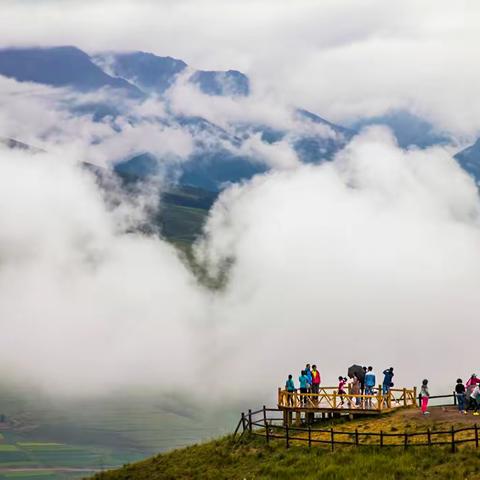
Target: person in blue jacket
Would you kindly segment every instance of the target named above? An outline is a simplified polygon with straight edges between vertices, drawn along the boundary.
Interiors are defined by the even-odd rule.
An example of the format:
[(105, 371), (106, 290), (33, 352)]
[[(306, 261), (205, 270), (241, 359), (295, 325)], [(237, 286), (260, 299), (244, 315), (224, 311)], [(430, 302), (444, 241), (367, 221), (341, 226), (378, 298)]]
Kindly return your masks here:
[(306, 364), (305, 371), (305, 375), (306, 375), (308, 380), (307, 389), (307, 393), (311, 393), (312, 377), (311, 369), (310, 364)]
[(392, 380), (394, 375), (393, 371), (393, 367), (390, 367), (390, 368), (383, 371), (384, 379), (383, 378), (382, 391), (383, 395), (389, 394), (388, 393), (393, 385)]
[[(308, 391), (308, 378), (305, 370), (302, 370), (299, 378), (300, 392), (302, 394), (306, 394)], [(301, 404), (304, 405), (307, 403), (307, 399), (306, 395), (302, 395), (301, 398)]]
[[(369, 366), (365, 375), (365, 395), (374, 395), (374, 388), (376, 384), (376, 379), (375, 375), (371, 366)], [(366, 402), (366, 407), (371, 408), (372, 404), (371, 398), (368, 398)]]
[(296, 389), (294, 383), (293, 378), (291, 374), (289, 374), (285, 386), (288, 393), (288, 400), (289, 404), (293, 405), (293, 393), (295, 393)]

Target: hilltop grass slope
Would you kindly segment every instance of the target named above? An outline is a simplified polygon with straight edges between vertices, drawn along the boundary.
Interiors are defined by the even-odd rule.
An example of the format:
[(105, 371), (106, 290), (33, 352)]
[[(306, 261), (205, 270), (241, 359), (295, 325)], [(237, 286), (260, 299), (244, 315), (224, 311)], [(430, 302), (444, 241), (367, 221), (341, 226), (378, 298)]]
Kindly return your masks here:
[[(466, 443), (454, 454), (446, 447), (410, 447), (405, 451), (401, 448), (359, 447), (338, 447), (333, 453), (326, 446), (315, 446), (310, 449), (305, 444), (295, 443), (287, 450), (283, 441), (274, 441), (267, 445), (264, 439), (256, 437), (243, 439), (235, 444), (230, 436), (220, 439), (163, 454), (136, 464), (128, 465), (121, 469), (97, 474), (93, 480), (227, 479), (360, 479), (364, 480), (373, 479), (480, 479), (480, 456), (478, 450)], [(351, 430), (357, 428), (361, 431), (420, 431), (428, 427), (433, 430), (472, 424), (477, 417), (462, 417), (454, 412), (437, 411), (430, 419), (420, 417), (417, 409), (406, 412), (401, 412), (375, 420), (361, 420), (349, 422), (335, 422), (335, 429)]]

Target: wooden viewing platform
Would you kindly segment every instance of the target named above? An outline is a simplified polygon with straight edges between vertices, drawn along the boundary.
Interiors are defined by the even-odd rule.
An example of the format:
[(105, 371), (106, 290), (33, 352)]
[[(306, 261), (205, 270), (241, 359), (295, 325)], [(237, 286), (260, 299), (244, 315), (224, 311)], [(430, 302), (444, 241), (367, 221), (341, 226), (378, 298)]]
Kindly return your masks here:
[(416, 407), (417, 392), (416, 387), (409, 389), (405, 388), (401, 389), (391, 388), (387, 394), (382, 394), (382, 386), (378, 385), (377, 393), (370, 395), (348, 393), (340, 395), (337, 387), (320, 387), (319, 393), (311, 393), (303, 394), (299, 392), (289, 392), (282, 388), (278, 388), (278, 408), (283, 411), (284, 424), (292, 424), (292, 413), (296, 413), (296, 423), (300, 425), (302, 413), (311, 418), (317, 413), (321, 413), (322, 417), (343, 414), (348, 414), (351, 418), (355, 415), (376, 415), (393, 411), (398, 408)]

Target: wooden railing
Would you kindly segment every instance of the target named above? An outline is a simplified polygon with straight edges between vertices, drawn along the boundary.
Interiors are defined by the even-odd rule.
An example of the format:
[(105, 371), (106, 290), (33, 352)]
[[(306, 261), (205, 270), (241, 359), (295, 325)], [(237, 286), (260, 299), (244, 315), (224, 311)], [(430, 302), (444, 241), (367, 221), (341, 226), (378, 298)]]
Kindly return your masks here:
[(315, 444), (328, 446), (333, 451), (336, 446), (343, 445), (377, 447), (401, 447), (405, 449), (410, 447), (437, 446), (450, 446), (452, 452), (456, 451), (459, 445), (473, 443), (477, 449), (479, 445), (479, 428), (476, 424), (470, 427), (454, 428), (439, 431), (428, 428), (424, 431), (418, 432), (386, 432), (382, 431), (372, 432), (360, 431), (356, 429), (351, 431), (305, 427), (296, 427), (279, 424), (283, 418), (273, 416), (273, 413), (280, 413), (281, 409), (264, 408), (256, 411), (249, 410), (248, 415), (243, 412), (234, 434), (234, 439), (238, 438), (237, 434), (241, 431), (241, 436), (248, 434), (265, 438), (267, 443), (273, 440), (285, 440), (285, 446), (289, 448), (292, 442), (308, 443), (308, 448)]
[(404, 407), (416, 405), (416, 387), (409, 389), (406, 388), (400, 389), (391, 388), (386, 394), (382, 394), (382, 388), (380, 385), (373, 395), (344, 393), (346, 394), (339, 394), (336, 387), (321, 387), (318, 393), (311, 393), (289, 392), (280, 388), (278, 390), (278, 408), (305, 409), (352, 409), (381, 411), (397, 407)]

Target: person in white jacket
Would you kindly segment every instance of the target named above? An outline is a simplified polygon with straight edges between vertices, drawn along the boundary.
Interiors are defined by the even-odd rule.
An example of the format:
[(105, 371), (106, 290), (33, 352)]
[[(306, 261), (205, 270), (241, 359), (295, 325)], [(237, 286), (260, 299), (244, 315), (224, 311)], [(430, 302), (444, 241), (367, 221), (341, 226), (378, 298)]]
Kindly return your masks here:
[(480, 403), (480, 385), (478, 384), (476, 384), (474, 389), (472, 393), (471, 394), (471, 398), (473, 398), (475, 402), (475, 405), (473, 415), (478, 416), (479, 414), (478, 409), (479, 411)]

